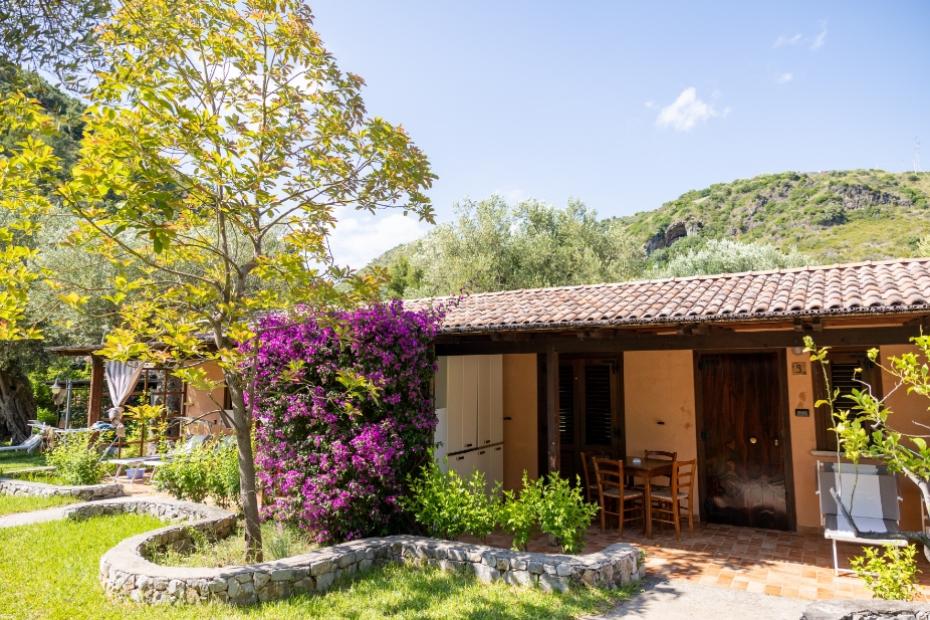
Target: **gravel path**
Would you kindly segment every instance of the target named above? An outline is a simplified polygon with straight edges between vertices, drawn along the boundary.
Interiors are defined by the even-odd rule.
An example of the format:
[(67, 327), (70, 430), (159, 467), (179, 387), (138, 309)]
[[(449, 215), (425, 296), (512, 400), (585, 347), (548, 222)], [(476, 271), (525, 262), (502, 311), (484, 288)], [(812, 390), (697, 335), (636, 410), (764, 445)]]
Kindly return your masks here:
[(751, 618), (755, 620), (798, 620), (809, 601), (772, 596), (697, 584), (686, 580), (666, 580), (651, 578), (643, 582), (643, 592), (603, 615), (591, 617), (587, 620), (641, 619), (646, 620), (697, 620), (707, 618), (717, 618), (721, 620), (732, 618)]

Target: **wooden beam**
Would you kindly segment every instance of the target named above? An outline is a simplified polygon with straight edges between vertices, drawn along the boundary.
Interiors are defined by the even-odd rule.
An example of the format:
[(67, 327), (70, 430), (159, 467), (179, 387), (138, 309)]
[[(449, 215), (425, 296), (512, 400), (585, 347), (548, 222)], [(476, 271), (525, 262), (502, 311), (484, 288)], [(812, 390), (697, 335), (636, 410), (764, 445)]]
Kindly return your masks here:
[(548, 472), (560, 471), (559, 403), (559, 353), (551, 348), (546, 354), (546, 404), (547, 426), (547, 457)]
[[(803, 337), (808, 333), (790, 330), (768, 331), (736, 331), (711, 329), (707, 334), (662, 335), (639, 332), (622, 332), (610, 337), (591, 339), (535, 332), (526, 340), (493, 340), (487, 335), (441, 335), (437, 341), (436, 347), (438, 355), (498, 354), (515, 353), (547, 353), (552, 350), (564, 353), (613, 353), (630, 350), (749, 350), (790, 348), (803, 345)], [(818, 346), (876, 346), (892, 344), (907, 344), (910, 338), (920, 334), (919, 328), (911, 325), (890, 327), (874, 327), (825, 329), (810, 334)]]
[(92, 367), (89, 389), (87, 421), (88, 427), (99, 420), (102, 404), (104, 380), (104, 364), (102, 358), (95, 356), (91, 356)]

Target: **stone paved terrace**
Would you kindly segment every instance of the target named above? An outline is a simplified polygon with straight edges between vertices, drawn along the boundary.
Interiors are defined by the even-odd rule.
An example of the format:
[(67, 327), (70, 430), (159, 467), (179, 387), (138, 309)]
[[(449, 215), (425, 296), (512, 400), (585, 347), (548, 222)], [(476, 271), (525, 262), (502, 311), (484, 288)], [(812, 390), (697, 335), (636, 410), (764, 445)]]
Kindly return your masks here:
[[(834, 576), (831, 545), (821, 535), (716, 525), (696, 526), (693, 534), (684, 530), (680, 541), (676, 541), (672, 530), (655, 528), (653, 539), (645, 538), (635, 524), (626, 528), (622, 537), (614, 529), (603, 532), (598, 528), (592, 528), (587, 539), (586, 553), (619, 541), (634, 543), (646, 552), (646, 568), (649, 579), (686, 580), (703, 585), (806, 600), (861, 599), (871, 598), (870, 594), (859, 579), (847, 572)], [(926, 600), (930, 601), (930, 564), (918, 553), (922, 590)], [(848, 558), (860, 553), (861, 546), (850, 544), (839, 544), (841, 568), (849, 568)], [(530, 542), (530, 551), (554, 551), (554, 547), (541, 538)], [(504, 540), (491, 537), (490, 544), (507, 544)]]

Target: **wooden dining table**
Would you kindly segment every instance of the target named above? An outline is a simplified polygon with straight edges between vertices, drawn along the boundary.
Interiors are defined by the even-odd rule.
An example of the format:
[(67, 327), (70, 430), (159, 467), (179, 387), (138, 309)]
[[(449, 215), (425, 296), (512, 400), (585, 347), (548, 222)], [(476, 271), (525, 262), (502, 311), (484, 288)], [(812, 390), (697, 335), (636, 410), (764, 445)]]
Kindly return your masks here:
[(644, 532), (647, 538), (652, 536), (651, 508), (651, 480), (658, 476), (671, 476), (673, 469), (673, 462), (669, 460), (655, 459), (639, 459), (639, 464), (634, 464), (632, 457), (624, 460), (624, 472), (635, 477), (641, 477), (644, 481)]

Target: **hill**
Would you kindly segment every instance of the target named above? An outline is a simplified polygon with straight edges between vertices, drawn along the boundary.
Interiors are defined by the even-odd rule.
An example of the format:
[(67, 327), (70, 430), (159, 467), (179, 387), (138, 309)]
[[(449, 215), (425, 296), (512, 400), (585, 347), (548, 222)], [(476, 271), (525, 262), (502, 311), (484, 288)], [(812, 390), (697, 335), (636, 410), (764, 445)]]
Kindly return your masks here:
[(786, 172), (716, 184), (704, 189), (690, 191), (656, 209), (622, 217), (598, 219), (594, 212), (575, 200), (562, 209), (531, 201), (509, 206), (499, 197), (459, 204), (454, 221), (438, 227), (421, 240), (395, 247), (371, 263), (389, 271), (385, 295), (406, 297), (606, 281), (634, 278), (713, 273), (913, 256), (930, 248), (930, 173), (890, 173), (874, 169), (810, 173)]
[(745, 242), (770, 244), (785, 251), (796, 249), (819, 264), (905, 256), (912, 255), (918, 239), (930, 233), (930, 173), (891, 173), (878, 170), (853, 170), (816, 173), (785, 172), (712, 185), (704, 189), (691, 191), (653, 210), (618, 219), (643, 247), (652, 262), (660, 262), (672, 249), (679, 251), (710, 239), (734, 239)]

